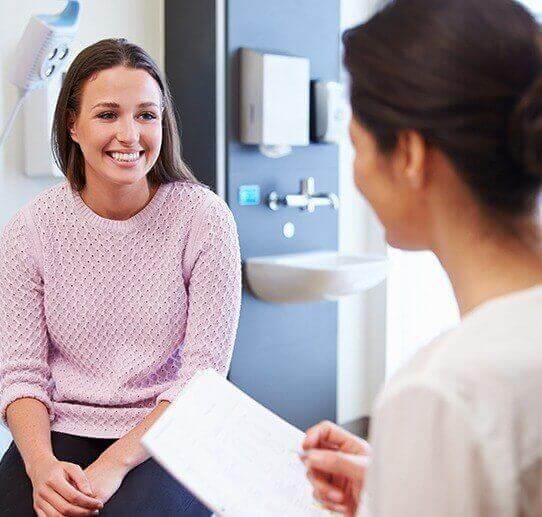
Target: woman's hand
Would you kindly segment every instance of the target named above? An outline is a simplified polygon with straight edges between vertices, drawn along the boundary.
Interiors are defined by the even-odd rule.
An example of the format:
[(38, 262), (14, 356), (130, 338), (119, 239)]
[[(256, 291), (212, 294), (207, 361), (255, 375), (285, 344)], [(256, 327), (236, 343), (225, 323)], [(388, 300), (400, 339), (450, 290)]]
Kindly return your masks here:
[(60, 461), (53, 456), (41, 460), (32, 466), (28, 472), (33, 488), (33, 506), (38, 517), (81, 516), (97, 515), (97, 511), (103, 508), (103, 503), (94, 497), (91, 486), (87, 477), (80, 466), (72, 463)]
[(346, 431), (334, 423), (324, 421), (309, 429), (303, 444), (304, 453), (302, 460), (307, 468), (307, 475), (314, 488), (314, 497), (320, 501), (326, 508), (352, 516), (356, 514), (359, 503), (360, 495), (364, 482), (366, 468), (370, 460), (371, 452), (369, 444), (360, 438)]
[(129, 469), (106, 452), (101, 455), (90, 465), (85, 469), (85, 473), (93, 489), (95, 495), (101, 502), (105, 504), (119, 488)]

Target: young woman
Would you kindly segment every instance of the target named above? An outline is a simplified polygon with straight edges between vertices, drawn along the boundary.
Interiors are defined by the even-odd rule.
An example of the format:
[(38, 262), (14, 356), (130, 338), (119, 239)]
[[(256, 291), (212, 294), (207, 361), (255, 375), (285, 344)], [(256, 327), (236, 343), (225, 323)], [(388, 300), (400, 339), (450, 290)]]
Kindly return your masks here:
[[(345, 63), (351, 75), (351, 136), (356, 152), (354, 167), (357, 186), (372, 205), (385, 228), (390, 245), (410, 250), (432, 249), (451, 278), (462, 317), (461, 325), (420, 351), (390, 382), (376, 402), (371, 434), (371, 446), (330, 423), (322, 423), (307, 431), (304, 461), (317, 498), (329, 508), (346, 513), (385, 517), (470, 516), (542, 516), (542, 266), (536, 201), (542, 181), (542, 55), (540, 26), (524, 8), (512, 0), (395, 0), (366, 23), (345, 33)], [(367, 464), (367, 482), (360, 499)]]
[(209, 511), (158, 466), (141, 447), (138, 440), (198, 370), (212, 367), (225, 376), (230, 362), (240, 307), (240, 257), (235, 222), (225, 203), (196, 180), (181, 159), (177, 128), (167, 83), (147, 53), (122, 39), (99, 41), (79, 54), (67, 72), (55, 113), (53, 141), (56, 158), (68, 181), (44, 192), (16, 214), (3, 230), (0, 252), (0, 413), (15, 439), (0, 464), (0, 515), (21, 516), (95, 515), (129, 516), (210, 515)]

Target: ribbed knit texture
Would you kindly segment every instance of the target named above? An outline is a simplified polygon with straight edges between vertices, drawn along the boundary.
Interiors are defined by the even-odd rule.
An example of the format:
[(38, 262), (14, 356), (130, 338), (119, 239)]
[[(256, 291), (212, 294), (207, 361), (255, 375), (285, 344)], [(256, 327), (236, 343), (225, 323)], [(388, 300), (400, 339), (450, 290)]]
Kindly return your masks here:
[(125, 221), (108, 220), (95, 214), (67, 184), (63, 183), (42, 193), (17, 213), (4, 228), (0, 243), (0, 414), (5, 424), (6, 407), (18, 398), (31, 397), (42, 401), (49, 410), (53, 430), (84, 436), (118, 438), (134, 427), (163, 400), (172, 400), (197, 370), (211, 367), (224, 376), (229, 368), (239, 315), (241, 290), (240, 254), (235, 223), (226, 203), (202, 186), (179, 182), (160, 186), (148, 205), (136, 215)]

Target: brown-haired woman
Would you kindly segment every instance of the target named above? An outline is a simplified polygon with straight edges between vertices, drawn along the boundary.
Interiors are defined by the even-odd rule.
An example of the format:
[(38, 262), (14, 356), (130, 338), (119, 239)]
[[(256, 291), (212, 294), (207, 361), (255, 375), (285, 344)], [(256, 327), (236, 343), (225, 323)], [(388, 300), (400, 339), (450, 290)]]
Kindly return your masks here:
[(536, 203), (542, 181), (542, 59), (540, 27), (524, 7), (510, 0), (398, 0), (389, 3), (367, 23), (345, 32), (345, 63), (351, 75), (351, 136), (356, 152), (354, 167), (357, 186), (373, 206), (385, 228), (389, 244), (406, 249), (430, 249), (437, 255), (450, 277), (463, 319), (460, 325), (425, 348), (397, 373), (376, 401), (371, 432), (371, 446), (333, 424), (324, 422), (307, 431), (304, 461), (317, 498), (329, 508), (352, 515), (359, 511), (361, 515), (415, 517), (542, 516), (542, 265)]
[(20, 210), (5, 227), (0, 243), (0, 414), (15, 439), (0, 464), (0, 516), (94, 515), (97, 511), (112, 516), (210, 515), (209, 511), (147, 456), (138, 441), (196, 371), (210, 367), (225, 375), (231, 358), (240, 307), (240, 260), (237, 233), (231, 212), (220, 198), (198, 183), (182, 161), (172, 103), (166, 81), (144, 49), (120, 39), (108, 39), (88, 47), (77, 56), (67, 72), (55, 112), (53, 146), (57, 161), (68, 181), (46, 191)]

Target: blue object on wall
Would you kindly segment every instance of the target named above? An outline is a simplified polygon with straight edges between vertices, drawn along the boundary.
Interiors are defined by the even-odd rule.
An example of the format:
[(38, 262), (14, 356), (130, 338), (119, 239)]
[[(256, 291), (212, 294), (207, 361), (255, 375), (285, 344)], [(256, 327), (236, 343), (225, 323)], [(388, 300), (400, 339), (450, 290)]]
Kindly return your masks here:
[(238, 204), (242, 206), (252, 206), (259, 205), (261, 200), (260, 191), (259, 185), (240, 185), (238, 191)]

